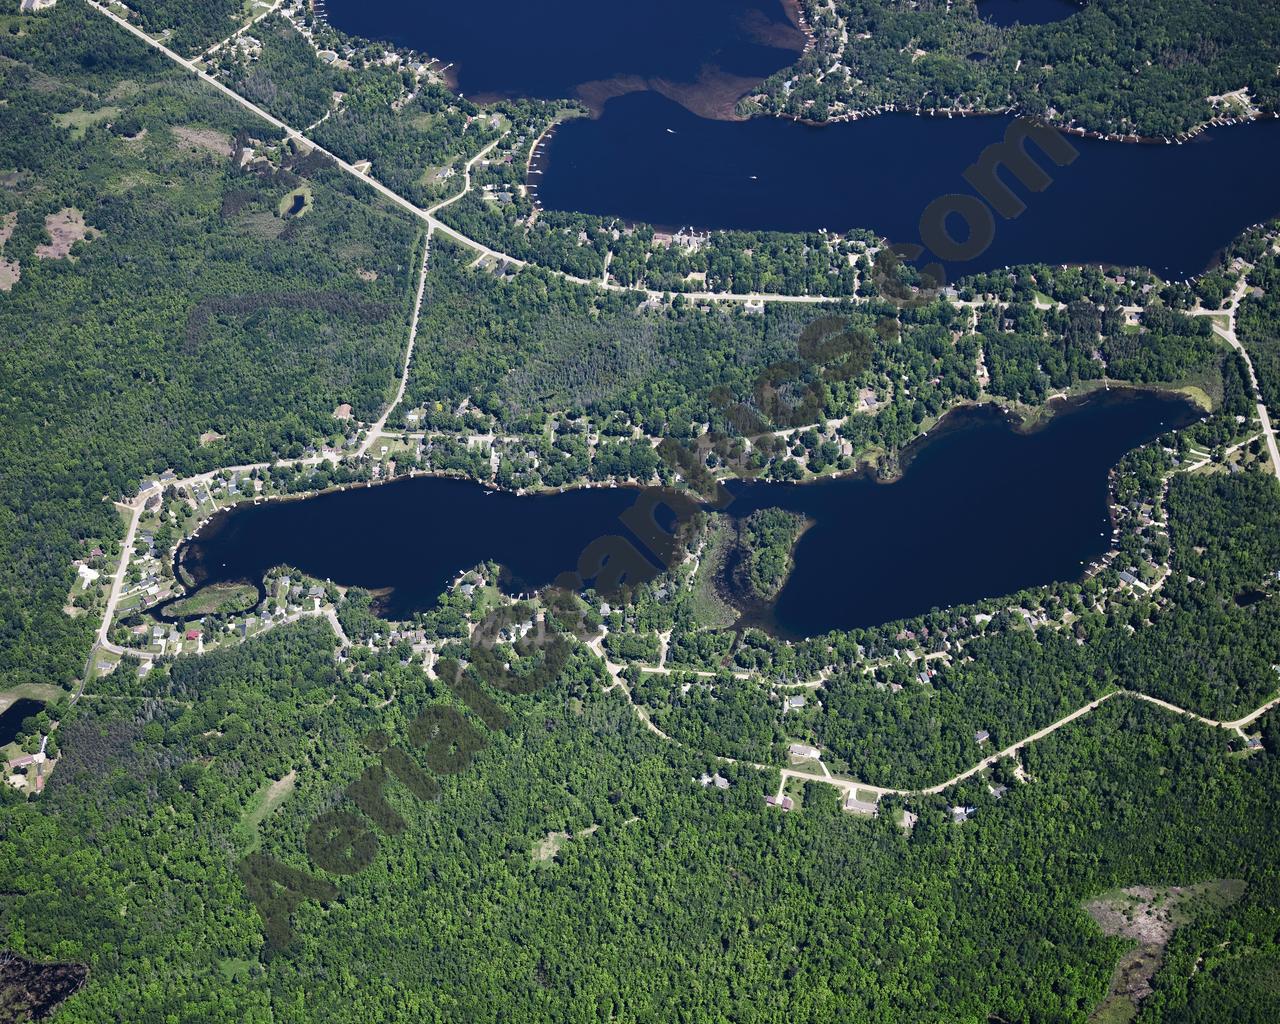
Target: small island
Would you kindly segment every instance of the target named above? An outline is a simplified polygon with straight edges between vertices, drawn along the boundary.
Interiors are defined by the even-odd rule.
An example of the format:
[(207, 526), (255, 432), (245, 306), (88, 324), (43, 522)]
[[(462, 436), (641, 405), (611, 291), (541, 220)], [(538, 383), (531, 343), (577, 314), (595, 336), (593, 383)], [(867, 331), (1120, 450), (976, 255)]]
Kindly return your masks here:
[(737, 523), (736, 545), (726, 564), (726, 578), (734, 603), (748, 605), (769, 604), (777, 597), (791, 573), (795, 544), (812, 522), (799, 513), (780, 508), (768, 508), (755, 511)]

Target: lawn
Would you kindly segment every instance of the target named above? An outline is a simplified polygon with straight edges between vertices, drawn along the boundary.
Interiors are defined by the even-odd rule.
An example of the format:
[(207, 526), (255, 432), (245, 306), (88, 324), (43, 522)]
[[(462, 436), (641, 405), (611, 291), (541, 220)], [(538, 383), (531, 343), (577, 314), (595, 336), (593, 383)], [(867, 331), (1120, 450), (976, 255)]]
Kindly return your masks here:
[(53, 115), (53, 121), (61, 127), (70, 129), (72, 138), (78, 140), (83, 138), (88, 127), (106, 122), (120, 115), (122, 108), (115, 106), (105, 106), (91, 112), (80, 106), (65, 113)]

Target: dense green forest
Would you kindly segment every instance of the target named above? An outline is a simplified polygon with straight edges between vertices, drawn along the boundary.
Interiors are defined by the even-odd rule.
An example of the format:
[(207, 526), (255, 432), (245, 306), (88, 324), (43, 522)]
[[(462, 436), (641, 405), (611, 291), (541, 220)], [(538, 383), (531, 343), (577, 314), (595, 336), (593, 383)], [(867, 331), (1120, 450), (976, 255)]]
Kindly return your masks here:
[(1248, 352), (1258, 378), (1258, 384), (1264, 401), (1268, 407), (1280, 401), (1280, 263), (1274, 254), (1268, 254), (1256, 263), (1248, 278), (1251, 289), (1242, 302), (1238, 314), (1238, 337)]
[[(346, 644), (324, 618), (305, 619), (199, 656), (124, 659), (73, 703), (61, 698), (22, 727), (26, 750), (55, 722), (56, 769), (36, 800), (0, 785), (0, 952), (90, 971), (56, 1022), (491, 1021), (1086, 1022), (1130, 944), (1102, 934), (1083, 904), (1115, 889), (1239, 879), (1240, 898), (1179, 922), (1138, 1022), (1267, 1021), (1280, 1017), (1276, 796), (1280, 789), (1280, 715), (1272, 711), (1240, 736), (1123, 696), (941, 795), (883, 798), (874, 818), (841, 812), (831, 786), (788, 782), (792, 812), (767, 806), (783, 766), (791, 742), (817, 743), (829, 769), (905, 790), (934, 784), (1117, 687), (1155, 696), (1225, 721), (1261, 705), (1280, 687), (1280, 489), (1264, 458), (1245, 364), (1189, 308), (1222, 306), (1239, 270), (1166, 285), (1142, 271), (1031, 267), (966, 279), (953, 301), (887, 302), (858, 260), (868, 239), (722, 234), (686, 253), (593, 218), (545, 214), (530, 227), (497, 197), (516, 172), (503, 148), (477, 179), (494, 187), (447, 214), (555, 267), (626, 283), (825, 291), (870, 301), (711, 308), (577, 285), (545, 270), (467, 269), (474, 255), (435, 237), (408, 388), (389, 429), (432, 436), (397, 461), (523, 487), (698, 478), (693, 467), (794, 480), (871, 460), (890, 476), (903, 448), (957, 403), (994, 399), (1030, 417), (1052, 392), (1114, 381), (1194, 387), (1215, 405), (1200, 423), (1127, 455), (1113, 475), (1116, 556), (1084, 578), (797, 643), (727, 624), (707, 592), (726, 555), (725, 525), (699, 515), (679, 541), (693, 560), (609, 603), (591, 592), (545, 610), (551, 641), (508, 643), (538, 612), (522, 602), (473, 627), (498, 596), (456, 587), (408, 624), (378, 619), (375, 592), (322, 586)], [(97, 622), (63, 613), (77, 556), (119, 543), (121, 521), (111, 503), (167, 467), (183, 474), (350, 443), (394, 393), (423, 240), (417, 226), (321, 159), (300, 152), (74, 0), (30, 18), (0, 0), (0, 259), (0, 681), (72, 684)], [(1064, 114), (1177, 124), (1231, 64), (1248, 76), (1238, 37), (1254, 0), (1205, 25), (1204, 5), (1097, 3), (1055, 28), (920, 35), (929, 24), (973, 22), (968, 6), (867, 4), (889, 72), (912, 51), (991, 42), (991, 75), (1021, 46), (1044, 45), (1061, 70), (1032, 79)], [(322, 63), (282, 19), (260, 24), (261, 53), (220, 62), (228, 81), (291, 122), (322, 118), (317, 137), (422, 203), (451, 191), (458, 167), (507, 126), (527, 141), (549, 115), (538, 103), (481, 109), (364, 55), (353, 69)], [(1266, 235), (1254, 231), (1228, 252), (1255, 261), (1240, 328), (1269, 402), (1280, 404), (1279, 282)], [(727, 571), (757, 600), (777, 592), (800, 522), (782, 514), (747, 517)], [(185, 53), (223, 34), (240, 5), (136, 4)], [(371, 478), (386, 459), (259, 473), (280, 494)], [(1153, 60), (1102, 105), (1096, 94), (1135, 32)], [(1076, 22), (1115, 21), (1088, 70), (1070, 47)], [(622, 684), (583, 642), (599, 628)], [(924, 86), (942, 60), (925, 56), (902, 82)]]
[[(359, 739), (373, 728), (412, 750), (406, 731), (422, 710), (457, 693), (389, 653), (335, 666), (328, 628), (317, 623), (284, 630), (226, 653), (181, 661), (142, 680), (110, 681), (65, 722), (67, 756), (41, 804), (7, 807), (0, 920), (10, 946), (24, 955), (88, 961), (89, 986), (61, 1009), (58, 1020), (383, 1020), (422, 1015), (442, 1020), (672, 1019), (759, 1019), (764, 1004), (795, 1020), (1082, 1020), (1103, 994), (1124, 942), (1103, 937), (1082, 912), (1081, 901), (1119, 885), (1239, 877), (1266, 893), (1275, 869), (1272, 833), (1275, 756), (1228, 757), (1225, 736), (1150, 708), (1117, 703), (1026, 752), (1030, 782), (996, 801), (980, 781), (951, 796), (907, 801), (919, 820), (909, 834), (897, 827), (892, 801), (874, 822), (839, 814), (830, 789), (810, 789), (799, 812), (783, 816), (763, 806), (769, 774), (721, 765), (729, 790), (697, 786), (708, 760), (645, 732), (618, 693), (600, 694), (598, 661), (575, 654), (552, 686), (523, 696), (495, 693), (511, 722), (495, 731), (464, 711), (482, 743), (439, 779), (440, 799), (423, 802), (389, 779), (384, 793), (404, 829), (378, 829), (367, 866), (353, 874), (326, 872), (308, 860), (306, 834), (313, 820), (331, 808), (356, 810), (339, 792), (376, 760)], [(290, 917), (292, 940), (271, 955), (235, 867), (251, 849), (337, 887), (324, 902), (303, 898)], [(1186, 938), (1165, 985), (1185, 984), (1195, 954), (1228, 938), (1212, 920)], [(977, 807), (976, 818), (957, 827), (943, 819), (947, 799)], [(288, 778), (285, 798), (258, 814), (273, 780)], [(1264, 959), (1239, 965), (1254, 986), (1266, 986)], [(571, 834), (547, 860), (537, 849), (554, 832)], [(388, 685), (397, 699), (376, 709)]]
[(167, 43), (179, 52), (185, 54), (195, 53), (228, 36), (240, 25), (244, 12), (244, 4), (239, 0), (201, 0), (197, 3), (190, 3), (183, 0), (130, 0), (129, 9), (137, 14), (143, 28), (155, 36), (168, 31)]
[(1246, 88), (1263, 110), (1280, 108), (1280, 87), (1274, 70), (1280, 62), (1280, 10), (1268, 0), (1250, 0), (1229, 4), (1199, 0), (1089, 0), (1072, 16), (1050, 24), (1000, 27), (984, 19), (974, 0), (837, 0), (833, 3), (805, 0), (803, 6), (818, 43), (798, 63), (771, 76), (758, 95), (739, 104), (744, 109), (783, 113), (819, 121), (895, 103), (899, 109), (994, 111), (1008, 108), (1105, 133), (1174, 136), (1216, 115), (1239, 116), (1241, 111), (1224, 105), (1215, 110), (1205, 99)]
[[(76, 557), (120, 535), (119, 519), (106, 498), (131, 496), (144, 476), (172, 467), (179, 474), (303, 451), (317, 439), (342, 433), (331, 413), (340, 402), (352, 403), (357, 416), (372, 420), (390, 393), (405, 342), (416, 236), (406, 218), (383, 210), (347, 176), (281, 149), (244, 168), (237, 167), (238, 139), (261, 136), (262, 126), (75, 1), (62, 0), (54, 10), (20, 21), (21, 34), (0, 33), (0, 169), (0, 214), (18, 215), (4, 257), (19, 264), (21, 277), (0, 299), (0, 374), (7, 383), (0, 425), (0, 671), (13, 681), (69, 682), (83, 667), (91, 624), (62, 613)], [(42, 257), (48, 224), (64, 210), (78, 210), (94, 232), (62, 258)], [(281, 216), (281, 199), (300, 186), (314, 199), (301, 216)], [(201, 446), (200, 435), (213, 430), (225, 437)]]
[(791, 557), (794, 546), (805, 524), (804, 518), (798, 514), (779, 509), (763, 509), (750, 514), (738, 524), (739, 544), (739, 558), (731, 571), (736, 591), (753, 600), (768, 602), (774, 599), (785, 583), (791, 569)]

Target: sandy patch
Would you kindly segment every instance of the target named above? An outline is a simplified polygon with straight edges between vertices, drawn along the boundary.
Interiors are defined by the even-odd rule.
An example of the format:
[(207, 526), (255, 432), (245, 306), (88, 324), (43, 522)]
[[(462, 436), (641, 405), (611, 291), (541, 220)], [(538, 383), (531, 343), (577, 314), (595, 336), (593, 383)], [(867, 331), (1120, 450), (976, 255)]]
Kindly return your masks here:
[(170, 130), (175, 138), (196, 149), (201, 149), (219, 156), (228, 157), (232, 155), (232, 140), (230, 136), (210, 128), (200, 128), (193, 126), (171, 126)]
[(201, 434), (199, 438), (199, 442), (202, 447), (216, 443), (224, 439), (226, 436), (214, 431), (208, 431)]
[(334, 418), (340, 420), (345, 421), (350, 419), (352, 414), (352, 405), (344, 403), (337, 406), (332, 414)]
[(57, 213), (45, 217), (45, 229), (51, 239), (50, 243), (37, 246), (34, 253), (40, 259), (57, 259), (68, 258), (75, 243), (84, 240), (92, 240), (101, 234), (98, 230), (86, 225), (82, 212), (74, 208), (64, 208)]

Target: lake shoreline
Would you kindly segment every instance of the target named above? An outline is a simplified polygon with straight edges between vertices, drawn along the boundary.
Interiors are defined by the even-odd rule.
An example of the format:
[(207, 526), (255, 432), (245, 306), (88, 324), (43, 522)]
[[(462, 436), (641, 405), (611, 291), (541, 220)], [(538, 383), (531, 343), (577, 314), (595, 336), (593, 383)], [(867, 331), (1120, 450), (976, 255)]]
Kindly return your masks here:
[[(184, 591), (149, 612), (154, 619), (165, 615), (166, 608), (190, 599), (212, 586), (227, 582), (243, 582), (257, 589), (259, 599), (253, 610), (260, 610), (267, 596), (263, 580), (273, 566), (289, 565), (306, 575), (324, 579), (333, 578), (343, 586), (359, 586), (370, 590), (385, 586), (392, 598), (387, 602), (387, 618), (397, 619), (409, 614), (426, 600), (427, 590), (435, 597), (434, 584), (423, 582), (423, 578), (435, 579), (430, 575), (413, 577), (413, 586), (396, 600), (396, 592), (405, 584), (392, 566), (380, 571), (358, 559), (345, 570), (334, 567), (333, 549), (349, 546), (340, 539), (344, 535), (351, 541), (350, 529), (356, 529), (355, 536), (364, 542), (364, 527), (353, 524), (343, 525), (342, 515), (350, 516), (352, 506), (342, 503), (349, 510), (341, 514), (335, 509), (325, 513), (323, 505), (313, 510), (320, 520), (304, 516), (299, 521), (297, 512), (285, 513), (285, 520), (312, 524), (298, 527), (294, 530), (321, 531), (317, 538), (318, 548), (314, 544), (290, 551), (281, 550), (267, 558), (272, 564), (260, 566), (253, 560), (256, 556), (241, 550), (242, 541), (238, 538), (219, 538), (222, 530), (238, 523), (243, 529), (244, 517), (251, 506), (275, 506), (307, 500), (332, 499), (347, 491), (359, 490), (380, 492), (373, 508), (364, 508), (359, 520), (367, 525), (368, 516), (385, 517), (388, 513), (379, 513), (376, 509), (399, 508), (403, 511), (391, 515), (407, 516), (453, 514), (435, 507), (439, 499), (423, 507), (416, 498), (404, 498), (383, 484), (421, 482), (433, 479), (474, 490), (448, 490), (445, 508), (451, 510), (453, 501), (461, 500), (465, 506), (474, 507), (481, 518), (494, 512), (500, 516), (498, 521), (515, 522), (501, 519), (500, 505), (489, 506), (482, 499), (500, 493), (504, 495), (509, 509), (511, 498), (530, 498), (543, 502), (559, 496), (598, 494), (586, 507), (616, 509), (603, 519), (601, 536), (618, 532), (617, 513), (634, 505), (634, 498), (644, 492), (671, 490), (652, 484), (586, 481), (562, 487), (522, 491), (503, 488), (491, 481), (481, 481), (458, 473), (421, 469), (390, 480), (353, 483), (311, 492), (251, 499), (223, 508), (203, 522), (192, 535), (177, 545), (173, 555), (174, 576), (184, 581)], [(804, 511), (803, 505), (823, 504), (844, 491), (829, 489), (856, 487), (860, 480), (881, 484), (898, 483), (907, 478), (907, 471), (923, 453), (932, 453), (934, 444), (941, 443), (954, 447), (957, 434), (964, 434), (966, 425), (997, 439), (1007, 435), (1008, 440), (1000, 443), (1006, 446), (1017, 437), (1024, 438), (1040, 434), (1063, 413), (1087, 404), (1099, 390), (1051, 402), (1052, 408), (1028, 427), (1017, 411), (997, 403), (970, 403), (948, 411), (928, 433), (920, 435), (904, 448), (892, 478), (878, 474), (863, 465), (841, 474), (828, 474), (790, 486), (783, 486), (778, 481), (727, 480), (736, 517), (749, 514), (753, 506), (768, 499), (778, 507), (788, 508), (814, 518)], [(1125, 388), (1107, 389), (1136, 400), (1146, 395), (1170, 398), (1181, 395), (1184, 420), (1193, 423), (1192, 402), (1174, 388)], [(437, 553), (429, 557), (447, 558), (467, 563), (466, 568), (490, 559), (505, 565), (510, 552), (493, 551), (480, 554), (474, 542), (471, 554), (453, 553), (454, 544), (449, 546), (449, 554)], [(512, 568), (512, 592), (535, 592), (545, 585), (537, 569), (517, 565)], [(223, 575), (210, 571), (210, 558), (231, 560), (232, 553), (248, 559), (255, 569), (242, 575), (234, 563), (228, 570), (227, 561), (222, 561)], [(894, 495), (889, 501), (903, 500), (904, 492), (884, 487), (875, 487), (865, 491), (855, 490), (859, 501), (875, 503), (877, 494)], [(793, 567), (801, 564), (796, 552), (812, 531), (806, 529), (797, 536), (792, 553)], [(521, 514), (536, 518), (540, 514), (546, 522), (546, 505), (523, 507)], [(505, 535), (502, 526), (492, 526), (485, 536), (496, 536), (509, 547), (514, 538)], [(985, 473), (997, 472), (996, 462), (974, 463), (970, 457), (968, 464)], [(332, 521), (334, 533), (324, 532), (318, 524), (327, 514)], [(1113, 406), (1110, 412), (1099, 410), (1099, 415), (1115, 417), (1127, 415)], [(304, 563), (318, 559), (331, 571), (316, 571), (316, 563), (310, 568)], [(774, 618), (766, 613), (746, 616), (761, 623)], [(516, 551), (524, 551), (526, 560), (551, 556), (540, 553), (531, 556), (527, 550), (517, 545)], [(977, 420), (966, 423), (966, 413), (980, 413), (984, 410), (988, 412)], [(561, 554), (570, 565), (581, 549), (577, 547), (572, 554)], [(220, 555), (211, 555), (210, 543), (223, 546)], [(384, 574), (375, 579), (364, 579), (368, 572)], [(712, 506), (704, 500), (699, 503), (703, 509), (710, 510)], [(605, 496), (610, 491), (622, 492), (615, 498)], [(336, 556), (339, 563), (355, 554)], [(785, 624), (780, 624), (780, 634), (789, 632)], [(683, 490), (670, 493), (688, 496), (690, 492)], [(287, 530), (283, 535), (302, 542)], [(810, 488), (807, 484), (824, 484), (823, 488)], [(791, 576), (781, 590), (785, 595)], [(1113, 403), (1122, 396), (1118, 394), (1109, 399)], [(733, 603), (740, 615), (744, 610)], [(260, 536), (256, 542), (260, 545), (265, 542)], [(214, 524), (213, 530), (206, 530), (210, 523)], [(421, 593), (421, 601), (413, 595)], [(1082, 428), (1091, 421), (1082, 421)], [(597, 538), (589, 536), (583, 542)], [(420, 510), (411, 514), (410, 509)], [(459, 566), (452, 565), (455, 572)]]

